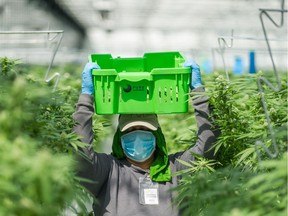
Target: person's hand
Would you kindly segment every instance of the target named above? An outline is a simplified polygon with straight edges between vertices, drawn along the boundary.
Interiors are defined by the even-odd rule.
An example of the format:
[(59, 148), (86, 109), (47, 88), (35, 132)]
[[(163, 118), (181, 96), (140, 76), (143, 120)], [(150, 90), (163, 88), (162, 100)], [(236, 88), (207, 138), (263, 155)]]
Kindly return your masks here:
[(192, 90), (201, 86), (202, 86), (202, 83), (200, 69), (199, 65), (193, 60), (191, 59), (184, 61), (183, 67), (190, 67), (191, 69), (191, 78), (190, 87)]
[(98, 64), (91, 62), (87, 62), (89, 63), (86, 63), (85, 67), (82, 73), (82, 94), (86, 94), (93, 95), (94, 91), (93, 81), (92, 76), (92, 70), (95, 69), (100, 69), (100, 66)]

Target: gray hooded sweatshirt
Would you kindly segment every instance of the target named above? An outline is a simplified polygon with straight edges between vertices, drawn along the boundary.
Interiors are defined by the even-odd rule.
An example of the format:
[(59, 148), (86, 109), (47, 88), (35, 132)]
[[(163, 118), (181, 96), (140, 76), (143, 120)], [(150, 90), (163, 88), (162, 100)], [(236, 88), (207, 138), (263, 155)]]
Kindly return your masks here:
[[(82, 178), (90, 180), (90, 183), (83, 181), (82, 183), (95, 197), (97, 202), (93, 204), (93, 208), (95, 216), (173, 216), (180, 215), (179, 211), (175, 205), (175, 192), (170, 192), (177, 184), (180, 178), (173, 175), (171, 181), (154, 183), (149, 181), (149, 170), (144, 170), (131, 164), (124, 159), (119, 160), (110, 154), (100, 153), (94, 152), (91, 146), (82, 150), (87, 157), (78, 157), (79, 163), (79, 170), (78, 175)], [(212, 147), (215, 141), (217, 132), (212, 130), (212, 125), (210, 121), (208, 99), (206, 96), (200, 96), (192, 101), (194, 106), (198, 130), (198, 136), (197, 143), (191, 148), (185, 151), (169, 155), (169, 161), (172, 174), (183, 169), (188, 168), (175, 159), (180, 159), (186, 161), (195, 160), (191, 152), (201, 155), (209, 159), (213, 159), (213, 151), (206, 151)], [(82, 138), (83, 142), (91, 144), (93, 140), (92, 122), (92, 118), (94, 114), (93, 97), (86, 94), (81, 94), (76, 105), (76, 112), (72, 115), (77, 124), (74, 129)], [(193, 91), (204, 91), (204, 88), (198, 88)], [(149, 184), (142, 184), (143, 179), (147, 180)]]

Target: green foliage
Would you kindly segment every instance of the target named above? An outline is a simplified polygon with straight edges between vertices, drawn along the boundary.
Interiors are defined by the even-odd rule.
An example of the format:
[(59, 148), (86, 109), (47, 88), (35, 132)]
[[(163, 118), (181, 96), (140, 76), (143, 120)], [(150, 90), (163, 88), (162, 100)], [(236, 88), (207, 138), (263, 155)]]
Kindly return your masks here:
[(194, 157), (198, 160), (192, 161), (185, 161), (178, 159), (179, 162), (184, 165), (187, 166), (187, 169), (182, 170), (175, 173), (175, 175), (182, 175), (188, 173), (192, 173), (202, 171), (214, 172), (216, 170), (213, 168), (217, 163), (219, 163), (213, 160), (208, 160), (199, 156), (195, 154), (194, 153)]
[(259, 165), (259, 169), (256, 173), (251, 170), (242, 170), (239, 168), (228, 166), (213, 172), (210, 170), (205, 169), (197, 172), (189, 173), (182, 178), (180, 185), (176, 188), (178, 192), (178, 200), (181, 200), (179, 207), (182, 211), (183, 216), (197, 215), (206, 216), (214, 215), (225, 216), (231, 215), (246, 216), (250, 215), (259, 216), (266, 215), (277, 216), (284, 215), (287, 211), (287, 153), (279, 160), (262, 161)]
[[(31, 69), (31, 66), (18, 65), (14, 64), (14, 60), (5, 59), (2, 63), (1, 68), (6, 70), (0, 74), (1, 81), (0, 86), (1, 95), (0, 100), (0, 204), (0, 215), (38, 215), (60, 215), (65, 209), (70, 208), (72, 212), (84, 215), (89, 215), (85, 203), (90, 199), (89, 195), (79, 184), (77, 178), (75, 178), (75, 161), (73, 152), (84, 145), (76, 134), (72, 132), (73, 122), (72, 115), (78, 94), (78, 90), (73, 88), (65, 88), (60, 87), (56, 92), (52, 92), (52, 88), (41, 80), (44, 71), (37, 68)], [(66, 80), (66, 84), (72, 80)]]
[(221, 134), (216, 145), (215, 149), (218, 154), (218, 161), (224, 166), (235, 163), (235, 155), (244, 150), (250, 142), (251, 137), (245, 135), (250, 134), (253, 136), (258, 136), (252, 129), (255, 116), (253, 112), (247, 112), (248, 109), (255, 106), (255, 97), (250, 97), (255, 89), (255, 85), (248, 84), (238, 79), (236, 82), (228, 83), (223, 76), (217, 76), (214, 81), (210, 84), (212, 88), (210, 94), (210, 103), (214, 109), (212, 115), (215, 122), (220, 129)]
[[(228, 83), (222, 76), (217, 76), (215, 80), (210, 84), (207, 85), (211, 88), (209, 93), (210, 97), (210, 103), (214, 108), (212, 115), (215, 122), (221, 130), (221, 135), (218, 140), (216, 146), (216, 150), (218, 154), (218, 161), (224, 166), (232, 164), (233, 166), (248, 163), (245, 165), (251, 166), (257, 162), (257, 158), (256, 151), (254, 147), (256, 140), (263, 140), (268, 147), (271, 143), (270, 135), (267, 127), (268, 123), (265, 117), (258, 88), (256, 84), (256, 77), (248, 76), (237, 78)], [(287, 115), (286, 111), (287, 103), (283, 98), (287, 98), (287, 86), (286, 82), (282, 82), (282, 91), (276, 92), (270, 89), (265, 89), (265, 96), (269, 111), (269, 115), (273, 124), (272, 126), (276, 133), (278, 144), (282, 152), (286, 148), (287, 143), (280, 134), (286, 129)], [(266, 158), (267, 158), (263, 148), (260, 156)]]
[[(80, 74), (81, 68), (76, 65), (66, 65), (56, 69), (66, 71), (62, 76), (56, 92), (52, 92), (53, 82), (48, 84), (43, 81), (43, 75), (46, 71), (46, 67), (19, 64), (19, 61), (6, 58), (0, 58), (0, 187), (0, 215), (22, 215), (26, 216), (61, 215), (67, 208), (79, 215), (88, 215), (86, 204), (90, 199), (89, 195), (79, 184), (75, 174), (74, 151), (83, 146), (76, 134), (72, 132), (74, 105), (77, 101), (81, 84)], [(176, 189), (178, 196), (175, 202), (182, 211), (182, 215), (201, 215), (237, 216), (284, 215), (287, 211), (287, 82), (287, 77), (282, 77), (280, 92), (275, 92), (264, 85), (265, 100), (279, 151), (283, 153), (272, 161), (262, 147), (258, 156), (255, 147), (255, 142), (260, 139), (268, 148), (272, 147), (271, 135), (267, 127), (267, 123), (256, 83), (257, 76), (247, 76), (231, 77), (231, 81), (227, 82), (222, 75), (207, 76), (203, 75), (206, 91), (210, 98), (210, 103), (214, 108), (211, 116), (221, 132), (216, 144), (217, 156), (216, 160), (212, 161), (196, 156), (197, 160), (188, 162), (181, 161), (188, 169), (176, 174), (183, 175), (179, 185)], [(195, 144), (197, 132), (193, 109), (191, 105), (189, 112), (184, 114), (159, 115), (159, 119), (170, 153), (186, 149)], [(101, 149), (100, 143), (104, 136), (112, 132), (103, 132), (104, 127), (109, 125), (112, 120), (110, 116), (104, 118), (97, 116), (93, 121), (95, 134), (94, 149)], [(261, 162), (257, 161), (260, 156)]]
[(0, 197), (1, 203), (0, 211), (1, 215), (58, 215), (63, 207), (72, 200), (74, 193), (72, 189), (73, 174), (73, 160), (67, 156), (58, 154), (54, 155), (49, 150), (39, 149), (39, 142), (23, 132), (23, 128), (32, 121), (34, 116), (27, 108), (27, 87), (22, 79), (15, 79), (11, 88), (6, 85), (7, 97), (1, 97), (1, 104), (0, 123), (1, 127), (0, 134), (0, 156), (1, 160), (0, 167)]
[(13, 60), (9, 59), (6, 57), (2, 58), (0, 58), (0, 75), (2, 76), (6, 76), (7, 79), (8, 75), (10, 77), (14, 77), (15, 73), (14, 67), (18, 64), (18, 60)]
[(53, 155), (51, 152), (44, 150), (37, 151), (37, 143), (26, 137), (21, 137), (19, 136), (13, 140), (8, 140), (5, 134), (1, 133), (0, 150), (1, 161), (0, 168), (0, 203), (0, 215), (21, 215), (25, 216), (38, 215), (59, 215), (65, 206), (72, 202), (73, 197), (76, 195), (73, 190), (73, 180), (72, 169), (73, 161), (69, 157), (62, 155)]
[[(188, 113), (174, 114), (168, 114), (158, 115), (159, 121), (160, 124), (167, 144), (168, 152), (171, 153), (175, 153), (181, 151), (188, 148), (192, 145), (196, 143), (197, 133), (197, 129), (195, 120), (194, 115), (194, 111), (191, 107), (189, 111)], [(191, 106), (191, 101), (190, 103), (189, 107), (190, 106)]]
[[(256, 80), (259, 75), (232, 76), (230, 83), (221, 75), (217, 73), (210, 75), (203, 74), (203, 79), (205, 82), (206, 93), (210, 96), (210, 103), (213, 108), (212, 117), (215, 123), (221, 131), (221, 135), (218, 139), (215, 148), (218, 154), (216, 159), (221, 163), (216, 166), (225, 166), (233, 164), (233, 166), (243, 166), (252, 168), (258, 161), (255, 145), (256, 140), (262, 140), (267, 146), (271, 148), (271, 138), (261, 101), (260, 94), (258, 89)], [(195, 144), (197, 136), (197, 131), (193, 108), (190, 104), (189, 112), (181, 114), (159, 115), (159, 119), (167, 144), (170, 153), (176, 152), (190, 147)], [(287, 77), (281, 73), (282, 82), (280, 91), (276, 92), (264, 86), (266, 102), (277, 142), (281, 152), (285, 151), (287, 144), (287, 96)], [(263, 147), (260, 152), (262, 159), (268, 158), (267, 157)]]
[(282, 75), (281, 90), (276, 92), (264, 85), (265, 100), (278, 148), (280, 153), (278, 157), (272, 160), (263, 148), (257, 153), (255, 146), (256, 141), (262, 141), (268, 149), (272, 149), (272, 143), (270, 131), (268, 129), (268, 123), (265, 117), (258, 88), (256, 84), (256, 80), (259, 75), (253, 76), (232, 77), (229, 83), (223, 76), (215, 74), (215, 76), (207, 78), (205, 84), (207, 93), (210, 97), (210, 103), (213, 107), (212, 118), (221, 132), (215, 146), (217, 153), (216, 161), (206, 161), (199, 157), (196, 162), (185, 163), (187, 169), (182, 172), (184, 174), (179, 185), (175, 190), (179, 193), (176, 202), (182, 211), (182, 215), (196, 215), (205, 216), (211, 215), (228, 216), (232, 215), (239, 216), (284, 215), (288, 212), (287, 205), (287, 77)]

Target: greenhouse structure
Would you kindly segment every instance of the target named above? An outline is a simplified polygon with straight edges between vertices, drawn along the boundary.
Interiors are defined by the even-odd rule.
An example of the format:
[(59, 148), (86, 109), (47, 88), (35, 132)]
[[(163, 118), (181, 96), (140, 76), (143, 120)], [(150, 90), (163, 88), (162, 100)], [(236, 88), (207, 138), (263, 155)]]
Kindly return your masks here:
[(288, 46), (287, 0), (177, 0), (0, 0), (0, 216), (148, 216), (152, 215), (161, 216), (288, 216), (288, 207)]

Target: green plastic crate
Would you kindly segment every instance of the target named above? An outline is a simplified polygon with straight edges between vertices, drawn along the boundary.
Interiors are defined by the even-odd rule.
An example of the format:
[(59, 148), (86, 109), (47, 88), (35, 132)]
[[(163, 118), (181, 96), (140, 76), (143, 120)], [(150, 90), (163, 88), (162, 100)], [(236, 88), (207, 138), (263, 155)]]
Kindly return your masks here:
[(94, 54), (90, 55), (90, 62), (96, 62), (102, 69), (93, 70), (92, 73), (95, 91), (94, 95), (96, 112), (98, 114), (116, 114), (153, 113), (159, 114), (174, 113), (183, 113), (188, 111), (188, 97), (191, 69), (181, 67), (185, 60), (179, 52), (159, 52), (155, 53), (145, 53), (143, 57), (129, 58), (122, 58), (120, 57), (114, 58), (109, 54)]

